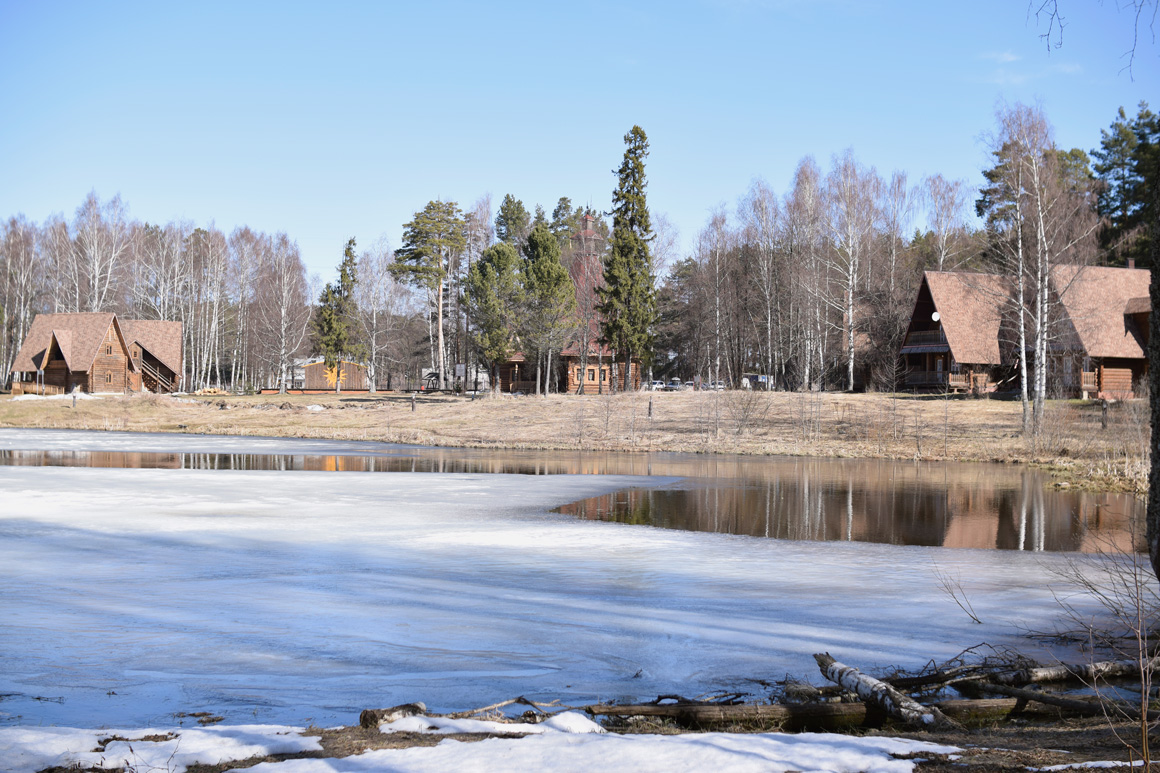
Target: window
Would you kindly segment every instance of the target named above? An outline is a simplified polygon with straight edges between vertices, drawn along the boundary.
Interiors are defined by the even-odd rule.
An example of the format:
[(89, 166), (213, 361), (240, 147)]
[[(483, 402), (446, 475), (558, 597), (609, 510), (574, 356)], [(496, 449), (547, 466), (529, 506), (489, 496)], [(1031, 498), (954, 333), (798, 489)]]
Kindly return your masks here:
[(112, 355), (113, 351), (113, 349), (112, 345), (107, 345), (106, 348), (106, 355)]
[(601, 369), (600, 374), (600, 381), (602, 382), (606, 381), (606, 377), (607, 373), (604, 369)]
[(593, 368), (589, 368), (588, 371), (588, 380), (591, 381), (595, 381), (595, 369)]
[(105, 383), (107, 384), (111, 384), (112, 382), (112, 374), (111, 373), (107, 374), (106, 373)]
[(581, 368), (577, 368), (576, 375), (577, 382), (583, 380), (583, 371)]

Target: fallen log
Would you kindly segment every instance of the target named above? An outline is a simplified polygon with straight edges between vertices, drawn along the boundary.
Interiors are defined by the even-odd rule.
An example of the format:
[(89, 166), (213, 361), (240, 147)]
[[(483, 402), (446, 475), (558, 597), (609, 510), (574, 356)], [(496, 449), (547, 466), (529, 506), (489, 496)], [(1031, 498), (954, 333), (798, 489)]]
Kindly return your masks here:
[[(699, 728), (734, 724), (757, 723), (764, 725), (777, 725), (790, 730), (831, 730), (869, 724), (881, 724), (886, 718), (884, 713), (863, 703), (757, 704), (738, 704), (734, 705), (683, 703), (658, 704), (657, 703), (620, 705), (600, 704), (580, 707), (593, 716), (648, 717), (671, 719), (685, 726)], [(1068, 712), (1055, 707), (1021, 708), (1020, 704), (1026, 702), (1012, 698), (993, 698), (970, 700), (959, 699), (942, 701), (934, 705), (944, 714), (963, 723), (989, 722), (1005, 719), (1014, 715), (1043, 715), (1058, 717)]]
[(1106, 661), (1087, 664), (1062, 664), (1054, 666), (1025, 668), (996, 674), (990, 678), (993, 683), (1016, 686), (1025, 684), (1072, 680), (1093, 683), (1096, 679), (1129, 676), (1138, 676), (1142, 668), (1152, 670), (1160, 668), (1160, 658), (1149, 658), (1142, 662), (1138, 660)]
[(958, 724), (946, 716), (936, 707), (923, 706), (886, 683), (862, 673), (857, 669), (838, 662), (827, 653), (813, 655), (822, 673), (825, 677), (857, 695), (862, 701), (880, 707), (886, 714), (907, 724), (928, 727), (953, 726)]
[(1120, 712), (1133, 719), (1139, 718), (1139, 710), (1119, 702), (1106, 704), (1098, 700), (1094, 701), (1080, 700), (1008, 685), (990, 683), (981, 685), (981, 690), (995, 692), (1026, 701), (1033, 701), (1058, 707), (1080, 715), (1097, 716)]

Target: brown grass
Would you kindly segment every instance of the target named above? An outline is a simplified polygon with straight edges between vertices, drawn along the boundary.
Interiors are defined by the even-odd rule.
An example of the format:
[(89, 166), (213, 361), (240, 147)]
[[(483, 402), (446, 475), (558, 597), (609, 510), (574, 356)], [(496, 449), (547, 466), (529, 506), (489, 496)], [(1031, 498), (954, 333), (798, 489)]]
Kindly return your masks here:
[(0, 399), (0, 426), (326, 438), (479, 448), (695, 452), (1028, 463), (1049, 468), (1071, 486), (1142, 492), (1146, 488), (1148, 435), (1147, 405), (1143, 400), (1120, 403), (1109, 410), (1109, 427), (1102, 429), (1100, 405), (1068, 401), (1050, 402), (1042, 434), (1033, 440), (1022, 435), (1019, 403), (999, 400), (842, 393), (643, 393), (608, 396), (489, 396), (476, 399), (441, 395), (417, 396), (394, 394), (208, 396), (185, 398), (139, 395), (78, 401)]

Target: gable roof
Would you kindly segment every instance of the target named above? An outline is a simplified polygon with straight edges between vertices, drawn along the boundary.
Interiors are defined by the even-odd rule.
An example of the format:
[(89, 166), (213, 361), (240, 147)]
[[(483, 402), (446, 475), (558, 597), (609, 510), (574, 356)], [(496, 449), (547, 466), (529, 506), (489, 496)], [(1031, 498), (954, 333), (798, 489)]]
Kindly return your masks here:
[(175, 373), (182, 373), (182, 322), (151, 320), (118, 320), (127, 341), (135, 341), (167, 367)]
[(1051, 276), (1053, 289), (1059, 297), (1081, 347), (1088, 357), (1141, 359), (1146, 356), (1142, 333), (1130, 317), (1133, 313), (1143, 313), (1150, 309), (1149, 295), (1150, 273), (1147, 269), (1112, 268), (1092, 266), (1059, 265), (1053, 268)]
[(60, 343), (62, 352), (71, 371), (89, 371), (109, 328), (112, 324), (123, 342), (124, 338), (112, 312), (89, 312), (91, 313), (40, 314), (35, 317), (21, 348), (13, 362), (12, 370), (26, 372), (36, 371), (43, 366), (44, 358), (53, 337)]
[(958, 272), (943, 272), (927, 271), (922, 278), (929, 290), (949, 347), (956, 361), (962, 363), (1000, 365), (1000, 332), (1003, 305), (1010, 296), (1009, 283), (999, 275)]

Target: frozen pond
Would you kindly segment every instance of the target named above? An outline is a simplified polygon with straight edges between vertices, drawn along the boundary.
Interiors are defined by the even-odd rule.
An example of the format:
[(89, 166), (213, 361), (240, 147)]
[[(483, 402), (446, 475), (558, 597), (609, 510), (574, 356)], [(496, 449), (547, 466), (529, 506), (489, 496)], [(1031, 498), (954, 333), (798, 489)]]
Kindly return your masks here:
[(1133, 524), (1143, 518), (1143, 504), (1131, 495), (1097, 494), (1054, 489), (1045, 473), (1014, 465), (942, 463), (659, 453), (544, 452), (456, 449), (313, 440), (47, 431), (34, 434), (0, 430), (0, 465), (121, 468), (286, 471), (645, 475), (654, 479), (646, 486), (606, 493), (562, 506), (560, 512), (593, 520), (780, 539), (878, 542), (887, 544), (1045, 551), (1133, 550)]
[[(0, 449), (68, 454), (177, 454), (177, 465), (23, 466), (13, 454), (0, 469), (0, 599), (0, 721), (13, 724), (158, 725), (183, 712), (212, 711), (231, 723), (350, 724), (361, 709), (422, 700), (435, 710), (464, 708), (522, 695), (571, 703), (728, 689), (762, 693), (761, 682), (814, 673), (812, 653), (826, 651), (855, 665), (917, 667), (982, 642), (1035, 648), (1020, 632), (1052, 629), (1059, 612), (1050, 588), (1074, 554), (1038, 552), (1052, 533), (1034, 490), (1029, 491), (1023, 552), (840, 541), (796, 541), (625, 525), (553, 510), (665, 491), (704, 491), (689, 457), (601, 455), (559, 459), (411, 449), (364, 443), (0, 429)], [(479, 471), (324, 474), (307, 470), (189, 469), (194, 454), (209, 458), (331, 458), (333, 470), (348, 468), (347, 459), (426, 459), (419, 468)], [(829, 492), (819, 502), (854, 534), (852, 514), (865, 500), (823, 485), (820, 467), (810, 485)], [(984, 624), (974, 624), (938, 586), (935, 571), (959, 578)], [(1007, 497), (1019, 513), (1023, 488)]]

